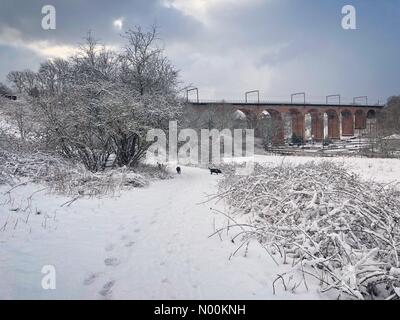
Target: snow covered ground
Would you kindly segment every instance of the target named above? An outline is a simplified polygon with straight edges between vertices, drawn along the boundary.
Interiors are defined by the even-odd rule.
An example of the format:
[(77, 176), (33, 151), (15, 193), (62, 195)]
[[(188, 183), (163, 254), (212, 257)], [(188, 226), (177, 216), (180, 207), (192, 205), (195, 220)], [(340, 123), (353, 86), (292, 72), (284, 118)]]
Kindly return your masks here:
[(312, 161), (333, 161), (337, 163), (342, 164), (366, 180), (371, 180), (383, 183), (388, 183), (400, 181), (400, 160), (398, 159), (365, 158), (347, 157), (322, 158), (314, 157), (295, 157), (271, 156), (255, 155), (255, 162), (271, 163), (274, 164), (287, 163), (300, 164)]
[[(148, 188), (123, 191), (118, 195), (99, 198), (83, 199), (74, 202), (69, 206), (60, 207), (68, 198), (47, 193), (43, 186), (30, 184), (16, 188), (6, 195), (9, 187), (0, 187), (0, 299), (228, 299), (327, 299), (332, 297), (319, 295), (317, 283), (309, 285), (309, 291), (300, 286), (295, 293), (285, 292), (279, 284), (274, 296), (272, 284), (277, 274), (285, 271), (285, 266), (278, 267), (258, 244), (250, 245), (247, 255), (238, 254), (228, 259), (237, 247), (226, 234), (209, 238), (216, 228), (226, 223), (226, 218), (209, 208), (224, 211), (224, 203), (206, 202), (208, 195), (215, 194), (218, 178), (201, 169), (183, 167), (183, 174), (171, 180), (154, 182)], [(400, 160), (344, 158), (332, 161), (340, 161), (365, 178), (387, 183), (400, 181)], [(56, 270), (56, 290), (44, 290), (40, 284), (44, 275), (41, 271), (44, 265), (53, 265)], [(257, 161), (273, 163), (319, 161), (314, 158), (257, 156)]]

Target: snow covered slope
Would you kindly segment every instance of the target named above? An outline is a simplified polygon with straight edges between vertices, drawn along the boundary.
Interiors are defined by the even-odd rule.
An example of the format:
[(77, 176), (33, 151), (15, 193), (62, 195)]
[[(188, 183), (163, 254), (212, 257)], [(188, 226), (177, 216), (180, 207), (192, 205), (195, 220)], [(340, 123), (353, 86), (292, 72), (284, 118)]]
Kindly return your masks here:
[[(274, 264), (257, 244), (251, 247), (247, 259), (239, 255), (229, 261), (229, 256), (237, 247), (228, 240), (221, 241), (218, 237), (208, 238), (223, 219), (211, 212), (210, 207), (222, 209), (221, 204), (216, 206), (211, 203), (197, 204), (206, 200), (206, 195), (215, 192), (218, 177), (209, 175), (208, 171), (194, 168), (183, 168), (183, 175), (172, 180), (156, 182), (148, 188), (123, 192), (119, 197), (75, 201), (70, 207), (59, 207), (69, 199), (40, 192), (33, 195), (32, 202), (33, 212), (25, 224), (27, 213), (12, 211), (26, 206), (26, 198), (42, 187), (35, 185), (22, 186), (10, 192), (15, 199), (14, 204), (0, 207), (0, 229), (10, 215), (21, 215), (18, 224), (9, 217), (5, 230), (0, 231), (0, 299), (18, 298), (63, 299), (77, 298), (94, 299), (104, 298), (139, 299), (246, 299), (299, 298), (284, 291), (273, 297), (271, 284), (278, 270)], [(56, 290), (43, 290), (41, 286), (42, 275), (41, 270), (44, 265), (54, 265), (57, 273)], [(304, 298), (318, 298), (316, 291), (300, 295)], [(2, 194), (2, 200), (8, 198)]]
[[(211, 176), (207, 170), (184, 167), (182, 175), (170, 180), (154, 182), (148, 188), (123, 191), (119, 196), (77, 200), (69, 206), (60, 207), (70, 199), (46, 193), (42, 186), (31, 184), (19, 187), (6, 194), (10, 187), (0, 187), (0, 299), (164, 299), (318, 299), (329, 298), (318, 293), (318, 286), (309, 283), (309, 291), (302, 287), (298, 288), (295, 293), (285, 292), (279, 282), (274, 296), (272, 285), (277, 273), (285, 272), (285, 266), (278, 267), (258, 244), (251, 244), (245, 258), (242, 251), (229, 260), (229, 256), (238, 248), (226, 234), (209, 238), (216, 228), (226, 223), (226, 218), (209, 208), (225, 211), (222, 203), (206, 202), (207, 196), (216, 192), (218, 176)], [(342, 160), (368, 179), (372, 177), (387, 182), (400, 179), (398, 160), (349, 159)], [(41, 282), (44, 275), (41, 271), (44, 265), (53, 265), (56, 269), (56, 290), (42, 290)], [(257, 160), (280, 163), (283, 157), (268, 157)], [(285, 158), (285, 161), (303, 161), (303, 158)]]

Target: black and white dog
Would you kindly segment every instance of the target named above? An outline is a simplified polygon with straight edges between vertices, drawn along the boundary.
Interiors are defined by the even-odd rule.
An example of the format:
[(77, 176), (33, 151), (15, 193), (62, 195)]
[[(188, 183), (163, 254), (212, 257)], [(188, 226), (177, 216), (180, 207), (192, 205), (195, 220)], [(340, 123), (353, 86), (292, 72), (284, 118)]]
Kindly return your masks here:
[(220, 175), (218, 174), (222, 174), (222, 171), (218, 169), (213, 169), (209, 168), (211, 175), (215, 174)]

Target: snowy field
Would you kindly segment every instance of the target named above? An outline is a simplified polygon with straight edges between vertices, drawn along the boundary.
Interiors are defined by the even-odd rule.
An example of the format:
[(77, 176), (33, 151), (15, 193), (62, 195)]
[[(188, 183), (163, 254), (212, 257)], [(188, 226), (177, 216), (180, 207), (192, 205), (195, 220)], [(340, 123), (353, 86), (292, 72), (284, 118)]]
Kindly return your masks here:
[(255, 162), (277, 164), (285, 163), (302, 164), (311, 161), (333, 161), (339, 164), (342, 164), (355, 173), (360, 175), (364, 179), (384, 183), (394, 183), (400, 180), (400, 160), (398, 159), (363, 158), (343, 157), (328, 158), (308, 157), (294, 157), (272, 156), (255, 155)]
[[(30, 184), (12, 189), (4, 186), (0, 188), (0, 299), (330, 299), (335, 297), (320, 294), (316, 283), (311, 282), (309, 288), (299, 287), (294, 293), (286, 292), (278, 284), (274, 295), (272, 285), (278, 273), (285, 272), (285, 266), (277, 266), (257, 243), (250, 245), (246, 257), (238, 254), (229, 259), (237, 246), (230, 241), (231, 234), (208, 238), (217, 228), (226, 223), (226, 218), (214, 210), (226, 211), (223, 202), (205, 202), (209, 195), (216, 194), (218, 177), (210, 175), (207, 170), (184, 167), (182, 175), (170, 180), (154, 182), (147, 188), (122, 191), (117, 195), (99, 198), (77, 200), (70, 205), (61, 207), (70, 198), (49, 194), (39, 185)], [(389, 183), (400, 182), (400, 160), (384, 159), (334, 158), (367, 180)], [(257, 156), (256, 161), (278, 164), (284, 162), (300, 163), (325, 160), (321, 159), (297, 157)], [(44, 290), (40, 284), (44, 275), (40, 272), (45, 265), (53, 265), (56, 270), (56, 290)]]

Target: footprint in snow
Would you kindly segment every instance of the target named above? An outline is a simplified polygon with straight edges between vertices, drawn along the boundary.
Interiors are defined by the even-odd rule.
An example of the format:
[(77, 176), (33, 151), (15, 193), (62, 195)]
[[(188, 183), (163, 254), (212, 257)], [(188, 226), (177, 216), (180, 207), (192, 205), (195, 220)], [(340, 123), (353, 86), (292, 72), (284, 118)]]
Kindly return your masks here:
[(105, 249), (107, 252), (112, 251), (113, 250), (115, 246), (112, 244), (110, 244), (106, 246)]
[(153, 218), (154, 218), (158, 217), (161, 211), (160, 209), (156, 209), (153, 213)]
[(133, 241), (131, 241), (127, 243), (126, 242), (125, 247), (131, 247), (136, 243)]
[(116, 258), (106, 258), (104, 261), (105, 265), (108, 266), (116, 266), (120, 264), (120, 260)]
[(92, 273), (87, 277), (85, 278), (83, 283), (85, 284), (83, 285), (90, 285), (98, 278), (99, 274), (97, 273)]
[(109, 297), (111, 295), (112, 291), (112, 287), (115, 285), (115, 281), (113, 280), (108, 282), (107, 282), (100, 291), (99, 294), (104, 297)]
[(138, 229), (135, 229), (134, 231), (135, 233), (139, 233), (140, 231), (139, 227)]

